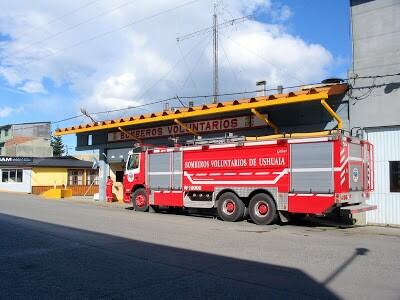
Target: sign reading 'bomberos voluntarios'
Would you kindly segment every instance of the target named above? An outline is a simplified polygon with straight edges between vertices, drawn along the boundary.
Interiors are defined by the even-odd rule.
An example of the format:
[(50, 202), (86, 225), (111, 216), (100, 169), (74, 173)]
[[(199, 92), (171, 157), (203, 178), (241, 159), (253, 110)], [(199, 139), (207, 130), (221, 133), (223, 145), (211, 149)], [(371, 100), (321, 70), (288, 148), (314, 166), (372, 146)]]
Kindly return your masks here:
[[(199, 121), (185, 123), (185, 126), (199, 133), (205, 133), (243, 129), (253, 127), (265, 126), (265, 123), (253, 116), (244, 116), (240, 117), (236, 117)], [(176, 124), (177, 125), (173, 125), (138, 129), (126, 130), (130, 134), (140, 139), (145, 139), (169, 136), (175, 136), (189, 134), (187, 130)], [(132, 138), (124, 133), (119, 131), (115, 132), (108, 133), (108, 142), (114, 142), (126, 140), (131, 140)]]

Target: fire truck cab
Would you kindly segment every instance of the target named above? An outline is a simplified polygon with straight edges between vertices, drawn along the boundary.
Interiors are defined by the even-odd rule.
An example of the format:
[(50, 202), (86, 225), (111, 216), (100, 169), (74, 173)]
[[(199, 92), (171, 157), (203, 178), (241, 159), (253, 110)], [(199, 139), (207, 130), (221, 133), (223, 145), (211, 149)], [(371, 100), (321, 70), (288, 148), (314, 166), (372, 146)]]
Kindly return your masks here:
[(219, 217), (225, 221), (236, 221), (249, 217), (257, 224), (271, 224), (279, 220), (283, 221), (308, 215), (327, 215), (334, 212), (340, 211), (352, 214), (377, 208), (365, 202), (373, 190), (373, 147), (368, 141), (347, 135), (342, 130), (320, 134), (284, 135), (277, 137), (267, 137), (259, 139), (239, 138), (220, 141), (216, 143), (204, 141), (190, 145), (164, 148), (144, 148), (137, 152), (131, 151), (127, 160), (124, 178), (124, 202), (132, 202), (135, 211), (157, 210), (161, 207), (200, 208), (216, 208)]

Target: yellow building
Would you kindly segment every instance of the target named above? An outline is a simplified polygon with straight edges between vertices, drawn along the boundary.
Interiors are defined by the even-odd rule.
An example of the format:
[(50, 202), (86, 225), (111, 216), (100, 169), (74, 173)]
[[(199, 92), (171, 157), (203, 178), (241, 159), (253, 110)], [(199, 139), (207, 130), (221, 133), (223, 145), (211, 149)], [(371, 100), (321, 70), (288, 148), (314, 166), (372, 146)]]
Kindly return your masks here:
[(71, 189), (73, 195), (92, 195), (98, 192), (98, 169), (92, 169), (93, 162), (87, 161), (83, 161), (70, 156), (66, 157), (34, 158), (26, 157), (0, 157), (0, 171), (1, 177), (0, 186), (0, 190), (40, 194), (52, 188), (66, 188)]

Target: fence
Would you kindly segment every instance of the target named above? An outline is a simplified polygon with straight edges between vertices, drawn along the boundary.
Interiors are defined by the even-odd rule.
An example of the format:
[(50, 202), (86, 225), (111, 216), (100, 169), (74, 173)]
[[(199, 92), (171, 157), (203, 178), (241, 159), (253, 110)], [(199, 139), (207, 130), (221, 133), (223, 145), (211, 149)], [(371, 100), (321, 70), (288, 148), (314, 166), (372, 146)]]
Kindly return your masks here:
[[(84, 195), (93, 196), (94, 194), (99, 192), (99, 188), (98, 185), (86, 186), (88, 185), (74, 185), (72, 186), (67, 186), (67, 188), (72, 190), (72, 195), (75, 196), (82, 196)], [(32, 194), (38, 195), (46, 191), (54, 188), (54, 186), (32, 186)], [(56, 186), (56, 188), (62, 189), (66, 188), (63, 186)]]

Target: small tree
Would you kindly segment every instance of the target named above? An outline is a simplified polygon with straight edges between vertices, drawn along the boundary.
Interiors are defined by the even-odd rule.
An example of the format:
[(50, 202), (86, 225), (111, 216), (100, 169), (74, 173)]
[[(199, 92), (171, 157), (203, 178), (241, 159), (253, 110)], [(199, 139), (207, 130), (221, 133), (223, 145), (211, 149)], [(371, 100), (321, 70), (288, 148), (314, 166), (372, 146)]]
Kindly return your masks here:
[(53, 149), (53, 156), (59, 157), (63, 155), (65, 151), (65, 147), (62, 141), (62, 140), (61, 136), (53, 136), (52, 135), (50, 144)]

